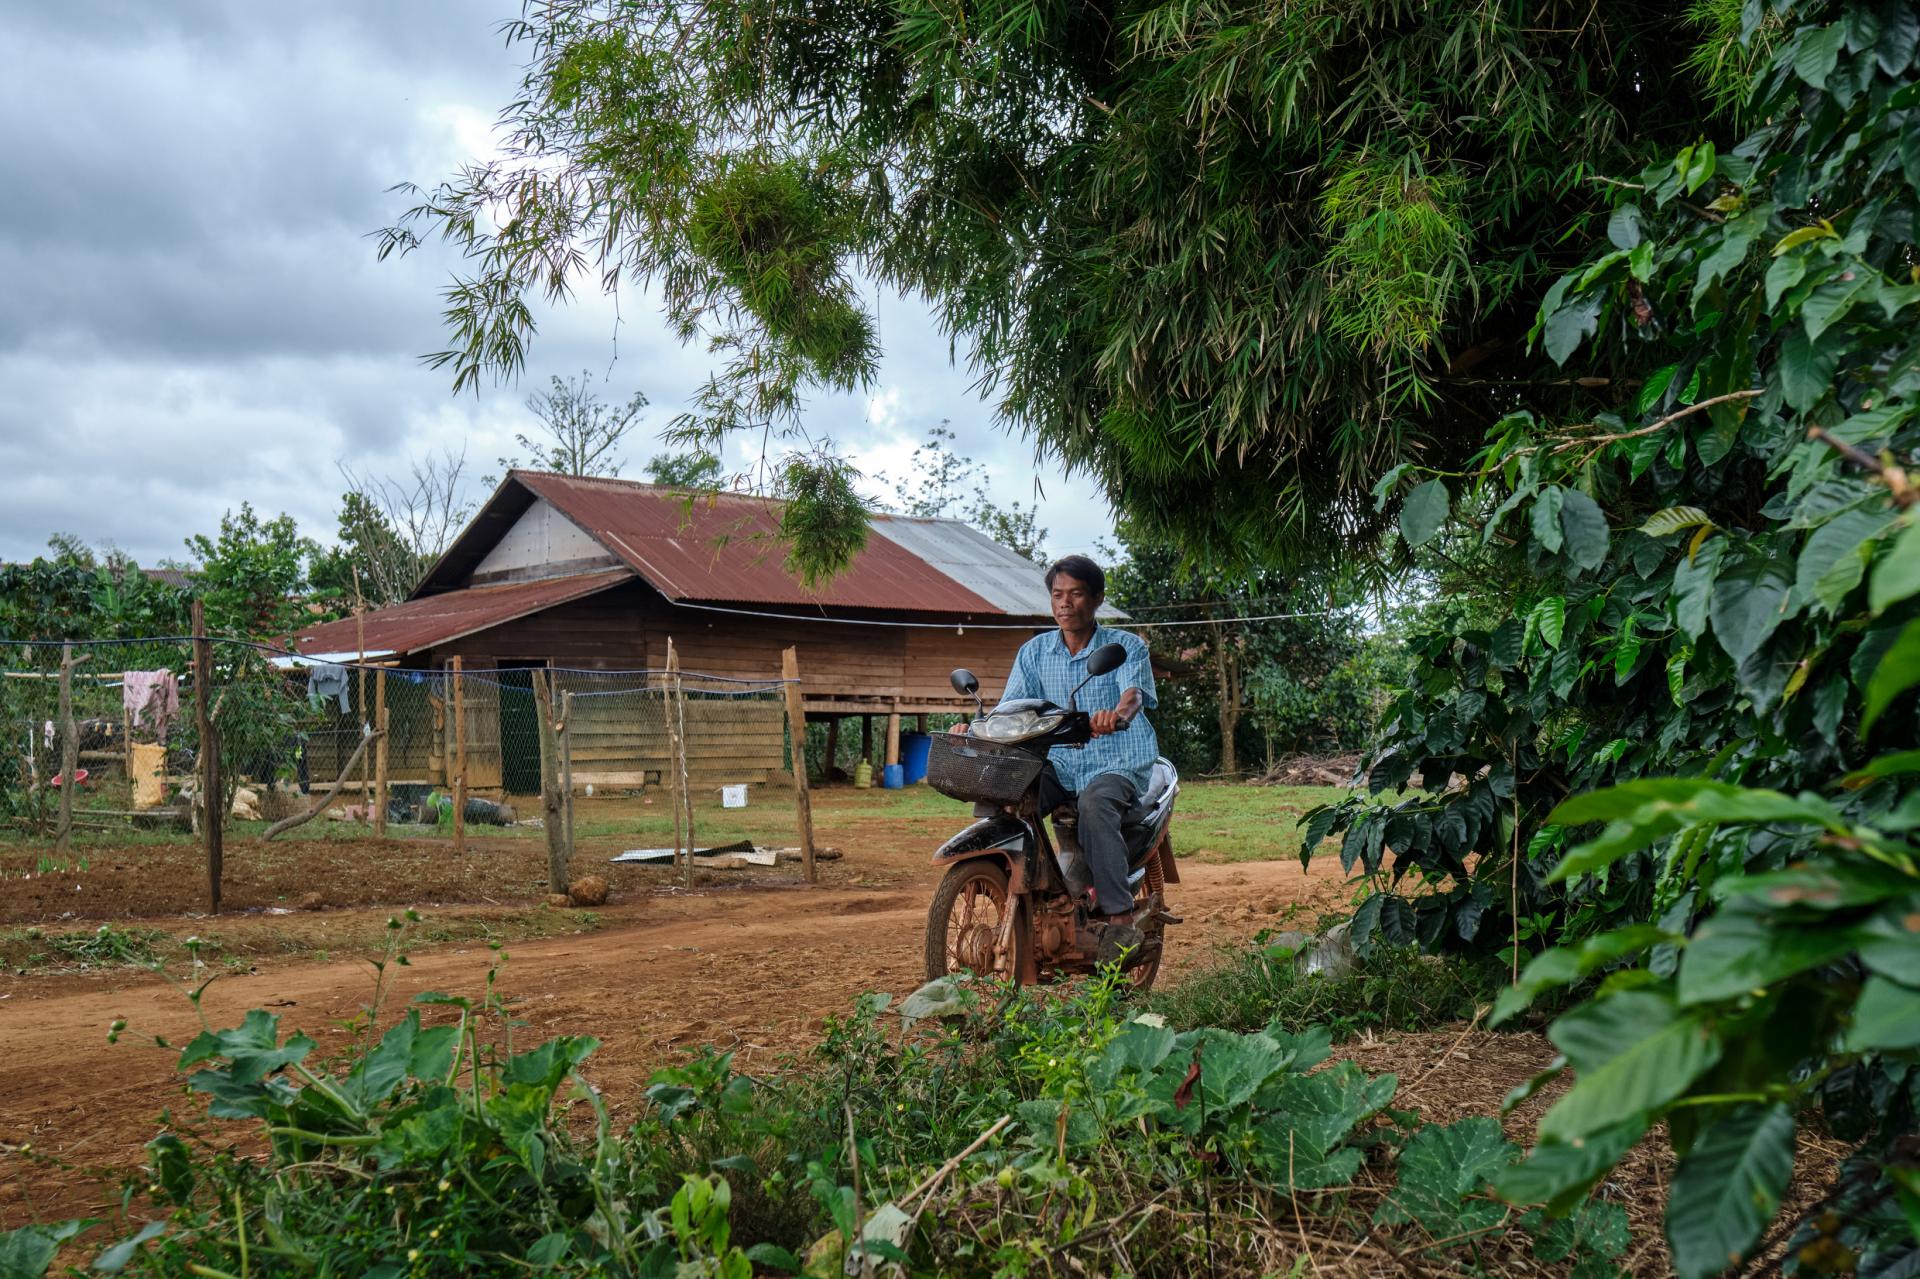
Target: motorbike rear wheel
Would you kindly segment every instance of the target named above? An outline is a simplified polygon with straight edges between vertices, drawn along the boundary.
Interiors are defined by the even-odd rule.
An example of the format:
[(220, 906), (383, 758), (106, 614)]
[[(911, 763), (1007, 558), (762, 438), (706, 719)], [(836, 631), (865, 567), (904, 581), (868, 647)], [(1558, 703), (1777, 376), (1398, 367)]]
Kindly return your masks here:
[(1019, 903), (1010, 899), (1006, 870), (991, 858), (977, 858), (952, 867), (942, 879), (930, 904), (925, 943), (925, 966), (928, 981), (962, 969), (1017, 984), (1025, 968), (1029, 942), (1025, 918), (1015, 919), (1007, 952), (995, 964), (995, 945), (1010, 911), (1020, 911)]
[[(1152, 957), (1125, 970), (1124, 974), (1137, 992), (1144, 993), (1151, 989), (1156, 979), (1164, 954), (1166, 935), (1163, 927), (1160, 934), (1161, 947)], [(1136, 892), (1136, 907), (1143, 907), (1156, 894), (1164, 893), (1165, 881), (1161, 870), (1160, 851), (1157, 847), (1147, 865), (1147, 874)]]

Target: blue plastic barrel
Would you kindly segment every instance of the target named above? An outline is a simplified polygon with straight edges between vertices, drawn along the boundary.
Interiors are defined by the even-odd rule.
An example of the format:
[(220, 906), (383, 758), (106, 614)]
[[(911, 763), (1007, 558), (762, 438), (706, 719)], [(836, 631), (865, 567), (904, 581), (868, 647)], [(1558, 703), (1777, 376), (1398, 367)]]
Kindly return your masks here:
[(901, 789), (904, 784), (904, 773), (903, 766), (899, 764), (890, 764), (885, 766), (883, 773), (882, 786), (887, 789)]
[(905, 782), (909, 784), (923, 782), (927, 776), (931, 739), (930, 733), (908, 732), (901, 735), (901, 759)]

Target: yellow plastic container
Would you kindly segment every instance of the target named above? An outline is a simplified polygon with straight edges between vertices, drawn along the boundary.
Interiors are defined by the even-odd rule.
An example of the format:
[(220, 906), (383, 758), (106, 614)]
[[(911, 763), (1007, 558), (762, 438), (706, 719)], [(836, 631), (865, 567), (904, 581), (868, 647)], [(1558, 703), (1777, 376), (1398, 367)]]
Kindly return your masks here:
[(862, 759), (857, 764), (854, 774), (853, 783), (856, 788), (871, 788), (873, 783), (873, 768), (869, 761)]

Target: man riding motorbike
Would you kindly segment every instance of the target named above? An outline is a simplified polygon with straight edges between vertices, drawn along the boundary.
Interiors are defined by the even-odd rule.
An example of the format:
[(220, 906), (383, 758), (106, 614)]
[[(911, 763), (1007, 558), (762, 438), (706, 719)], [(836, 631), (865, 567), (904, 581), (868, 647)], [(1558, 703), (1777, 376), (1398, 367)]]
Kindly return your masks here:
[(1134, 919), (1134, 894), (1128, 883), (1128, 853), (1122, 830), (1123, 819), (1146, 788), (1158, 753), (1157, 736), (1142, 712), (1158, 705), (1147, 645), (1138, 636), (1099, 625), (1095, 615), (1104, 600), (1105, 573), (1093, 560), (1071, 554), (1055, 562), (1046, 572), (1051, 611), (1059, 629), (1036, 636), (1020, 648), (1001, 699), (1044, 698), (1062, 706), (1086, 677), (1086, 658), (1103, 644), (1116, 643), (1126, 649), (1127, 661), (1113, 673), (1094, 677), (1081, 694), (1082, 705), (1112, 707), (1091, 713), (1092, 740), (1082, 747), (1054, 747), (1039, 781), (1039, 809), (1044, 814), (1065, 807), (1078, 811), (1078, 841), (1089, 863), (1097, 912), (1089, 920), (1099, 939), (1099, 962), (1112, 962), (1138, 950), (1143, 939)]

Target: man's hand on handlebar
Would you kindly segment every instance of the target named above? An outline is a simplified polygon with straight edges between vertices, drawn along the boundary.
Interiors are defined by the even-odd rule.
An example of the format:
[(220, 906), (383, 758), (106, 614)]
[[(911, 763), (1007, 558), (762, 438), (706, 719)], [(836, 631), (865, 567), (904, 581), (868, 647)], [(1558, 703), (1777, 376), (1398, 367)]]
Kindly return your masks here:
[(1091, 712), (1090, 717), (1091, 736), (1098, 737), (1127, 729), (1140, 709), (1143, 699), (1138, 689), (1128, 689), (1114, 709)]

